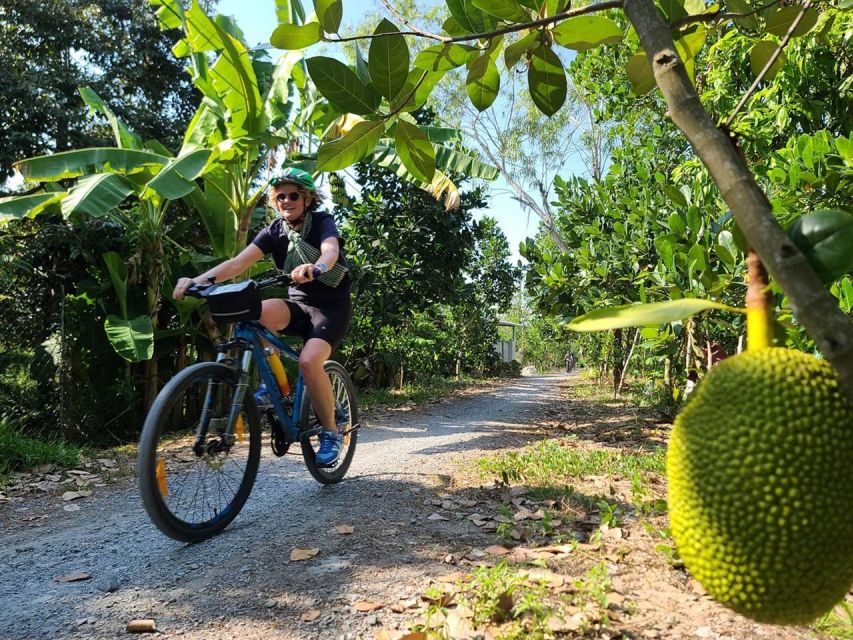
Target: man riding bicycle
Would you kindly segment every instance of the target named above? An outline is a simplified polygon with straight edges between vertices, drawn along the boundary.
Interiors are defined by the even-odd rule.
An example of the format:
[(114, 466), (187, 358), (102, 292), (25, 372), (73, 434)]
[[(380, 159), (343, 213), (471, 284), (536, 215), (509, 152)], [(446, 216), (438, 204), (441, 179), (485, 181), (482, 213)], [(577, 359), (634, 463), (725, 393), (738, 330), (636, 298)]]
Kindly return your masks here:
[(268, 299), (263, 301), (260, 323), (269, 329), (303, 337), (305, 343), (300, 353), (299, 364), (314, 411), (323, 429), (319, 436), (320, 448), (316, 457), (318, 465), (330, 465), (337, 460), (343, 442), (335, 420), (332, 386), (323, 365), (345, 336), (352, 314), (350, 295), (351, 283), (343, 250), (343, 242), (331, 214), (321, 210), (322, 199), (310, 174), (298, 168), (288, 168), (272, 179), (267, 199), (268, 205), (279, 214), (273, 222), (258, 233), (250, 244), (236, 256), (193, 278), (178, 279), (173, 295), (180, 300), (191, 285), (227, 281), (243, 273), (264, 256), (271, 253), (277, 267), (290, 274), (292, 280), (288, 299)]

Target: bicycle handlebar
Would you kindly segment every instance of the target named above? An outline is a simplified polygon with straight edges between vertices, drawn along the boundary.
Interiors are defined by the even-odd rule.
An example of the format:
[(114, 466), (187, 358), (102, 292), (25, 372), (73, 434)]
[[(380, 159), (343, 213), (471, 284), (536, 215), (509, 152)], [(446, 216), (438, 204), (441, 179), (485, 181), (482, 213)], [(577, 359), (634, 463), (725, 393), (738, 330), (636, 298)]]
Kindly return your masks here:
[[(269, 278), (257, 281), (259, 289), (263, 289), (269, 287), (279, 285), (288, 285), (292, 283), (291, 275), (283, 272)], [(193, 284), (185, 290), (185, 295), (198, 298), (204, 297), (204, 292), (213, 286), (217, 286), (222, 283), (216, 283), (212, 281), (208, 284)], [(324, 271), (315, 265), (312, 270), (312, 277), (316, 280)]]

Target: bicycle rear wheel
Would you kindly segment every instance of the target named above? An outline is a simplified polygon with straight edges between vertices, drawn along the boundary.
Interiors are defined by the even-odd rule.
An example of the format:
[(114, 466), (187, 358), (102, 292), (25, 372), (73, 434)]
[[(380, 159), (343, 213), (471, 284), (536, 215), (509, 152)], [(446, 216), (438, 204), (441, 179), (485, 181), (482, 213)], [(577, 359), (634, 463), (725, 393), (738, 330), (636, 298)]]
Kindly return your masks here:
[[(359, 419), (355, 388), (345, 368), (335, 361), (326, 361), (324, 368), (330, 379), (335, 402), (335, 418), (339, 431), (345, 435), (338, 460), (333, 466), (321, 467), (316, 464), (316, 453), (319, 449), (319, 439), (315, 436), (302, 439), (301, 444), (303, 457), (310, 473), (318, 481), (324, 484), (334, 484), (343, 479), (352, 461), (357, 443)], [(307, 393), (303, 393), (300, 409), (300, 430), (304, 431), (317, 429), (320, 425)]]
[[(137, 462), (138, 485), (145, 508), (154, 523), (164, 534), (183, 542), (196, 542), (209, 538), (223, 529), (235, 518), (246, 502), (257, 475), (261, 448), (261, 433), (258, 414), (251, 393), (245, 393), (243, 406), (232, 436), (225, 435), (238, 376), (234, 370), (220, 363), (206, 362), (188, 367), (170, 380), (157, 397), (146, 418), (140, 440)], [(199, 429), (203, 421), (207, 428)]]

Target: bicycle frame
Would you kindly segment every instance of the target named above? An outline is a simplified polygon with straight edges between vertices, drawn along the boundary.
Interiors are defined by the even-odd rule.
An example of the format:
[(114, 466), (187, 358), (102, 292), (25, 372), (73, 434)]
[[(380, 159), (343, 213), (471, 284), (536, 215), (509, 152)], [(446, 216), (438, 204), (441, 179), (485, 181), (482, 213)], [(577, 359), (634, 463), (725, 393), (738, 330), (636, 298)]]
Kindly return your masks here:
[[(294, 395), (292, 412), (288, 412), (279, 389), (278, 383), (267, 362), (264, 350), (268, 344), (278, 348), (284, 356), (298, 362), (299, 354), (278, 336), (256, 321), (236, 323), (234, 339), (228, 342), (240, 344), (243, 351), (241, 361), (238, 365), (239, 382), (233, 398), (228, 430), (232, 432), (242, 405), (248, 385), (248, 377), (253, 358), (256, 362), (262, 379), (270, 393), (270, 398), (275, 414), (291, 441), (296, 442), (300, 437), (298, 412), (301, 405), (305, 387), (301, 371), (298, 372), (294, 385)], [(217, 362), (227, 360), (228, 356), (223, 349), (217, 356)], [(249, 345), (248, 350), (241, 345)]]

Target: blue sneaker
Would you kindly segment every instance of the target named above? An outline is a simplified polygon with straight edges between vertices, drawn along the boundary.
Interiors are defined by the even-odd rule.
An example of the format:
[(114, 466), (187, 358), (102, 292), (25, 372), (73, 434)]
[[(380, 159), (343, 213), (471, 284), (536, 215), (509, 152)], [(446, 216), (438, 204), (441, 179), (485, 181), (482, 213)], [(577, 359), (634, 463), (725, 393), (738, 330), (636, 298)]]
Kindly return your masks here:
[(254, 394), (254, 398), (257, 408), (261, 410), (272, 407), (272, 405), (266, 384), (262, 383)]
[(329, 466), (333, 464), (337, 461), (343, 441), (343, 437), (338, 433), (334, 433), (326, 430), (322, 430), (319, 435), (320, 444), (320, 448), (316, 455), (316, 462), (318, 466)]

